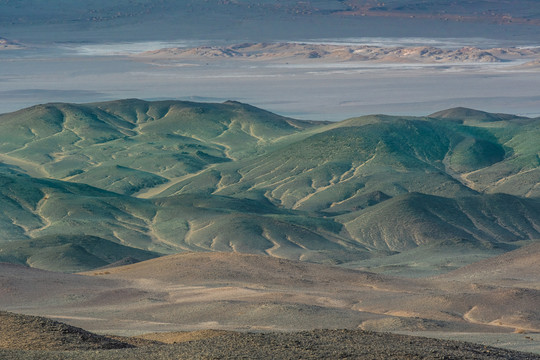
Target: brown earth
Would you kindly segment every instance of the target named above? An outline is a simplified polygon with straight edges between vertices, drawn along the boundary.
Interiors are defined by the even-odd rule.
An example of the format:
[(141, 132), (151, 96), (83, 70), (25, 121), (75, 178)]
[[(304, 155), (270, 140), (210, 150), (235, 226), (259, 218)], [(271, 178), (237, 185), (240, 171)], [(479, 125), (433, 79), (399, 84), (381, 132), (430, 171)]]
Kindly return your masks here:
[(150, 333), (137, 336), (130, 338), (133, 339), (140, 339), (153, 341), (168, 344), (173, 344), (185, 342), (201, 340), (215, 337), (219, 336), (230, 335), (235, 332), (229, 331), (215, 330), (209, 329), (207, 330), (175, 332)]
[[(283, 331), (309, 330), (319, 328), (342, 328), (378, 331), (395, 331), (462, 333), (519, 335), (529, 344), (527, 348), (540, 353), (540, 342), (526, 338), (529, 333), (540, 332), (540, 293), (537, 276), (540, 272), (540, 246), (534, 245), (441, 276), (428, 279), (413, 279), (380, 275), (362, 271), (262, 256), (233, 253), (190, 253), (167, 256), (121, 267), (94, 271), (82, 275), (54, 273), (10, 264), (0, 264), (0, 304), (4, 310), (46, 316), (102, 334), (131, 335), (198, 330)], [(145, 335), (146, 339), (164, 342), (177, 342), (187, 334)]]

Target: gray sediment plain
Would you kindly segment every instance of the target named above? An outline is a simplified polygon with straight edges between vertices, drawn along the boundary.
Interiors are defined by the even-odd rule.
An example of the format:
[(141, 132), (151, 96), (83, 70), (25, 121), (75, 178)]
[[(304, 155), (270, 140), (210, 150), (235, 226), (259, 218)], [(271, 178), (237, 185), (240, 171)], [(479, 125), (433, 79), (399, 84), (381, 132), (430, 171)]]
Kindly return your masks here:
[[(84, 46), (74, 46), (66, 55), (65, 50), (51, 47), (49, 55), (31, 55), (35, 50), (0, 52), (0, 73), (1, 89), (0, 112), (8, 112), (43, 102), (88, 102), (135, 97), (149, 100), (172, 99), (203, 101), (224, 101), (230, 99), (249, 103), (286, 116), (314, 120), (340, 120), (350, 117), (373, 113), (408, 115), (425, 115), (441, 109), (463, 106), (493, 112), (512, 113), (532, 117), (539, 116), (540, 91), (537, 85), (540, 81), (540, 73), (533, 67), (516, 67), (521, 62), (495, 63), (400, 64), (359, 62), (309, 61), (292, 63), (282, 62), (247, 62), (223, 59), (217, 61), (209, 60), (143, 63), (130, 56), (129, 44), (112, 44), (107, 47), (87, 47), (83, 55), (76, 52), (84, 50)], [(135, 49), (148, 50), (148, 44), (131, 44)]]

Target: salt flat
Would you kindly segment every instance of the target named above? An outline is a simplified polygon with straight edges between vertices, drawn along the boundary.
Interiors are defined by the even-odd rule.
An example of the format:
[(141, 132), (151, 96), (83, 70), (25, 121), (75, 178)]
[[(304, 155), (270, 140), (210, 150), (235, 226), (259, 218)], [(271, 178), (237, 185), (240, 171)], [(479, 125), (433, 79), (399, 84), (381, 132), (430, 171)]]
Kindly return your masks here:
[[(249, 103), (285, 115), (303, 119), (324, 120), (338, 120), (371, 113), (425, 115), (444, 108), (463, 106), (494, 112), (514, 113), (533, 117), (539, 115), (540, 90), (537, 85), (540, 79), (540, 73), (533, 67), (515, 67), (521, 63), (465, 63), (407, 64), (352, 62), (343, 63), (330, 60), (317, 62), (308, 61), (291, 63), (260, 62), (252, 63), (223, 59), (218, 61), (208, 60), (143, 63), (127, 56), (136, 52), (176, 45), (188, 46), (213, 44), (209, 41), (104, 44), (92, 46), (88, 45), (52, 46), (0, 53), (0, 96), (0, 112), (12, 111), (38, 103), (57, 101), (70, 102), (87, 102), (122, 98), (169, 99), (220, 101), (231, 99)], [(478, 39), (470, 39), (470, 45), (478, 45)], [(469, 44), (467, 39), (461, 39), (460, 46)]]

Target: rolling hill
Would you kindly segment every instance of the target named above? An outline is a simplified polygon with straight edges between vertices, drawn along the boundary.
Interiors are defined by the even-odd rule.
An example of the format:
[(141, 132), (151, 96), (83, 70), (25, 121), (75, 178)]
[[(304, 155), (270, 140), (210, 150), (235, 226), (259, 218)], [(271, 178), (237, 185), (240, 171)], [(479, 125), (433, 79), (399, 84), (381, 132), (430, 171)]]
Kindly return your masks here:
[[(273, 258), (269, 256), (215, 252), (175, 254), (120, 267), (94, 270), (79, 274), (62, 274), (0, 262), (2, 287), (7, 290), (0, 294), (0, 300), (7, 311), (22, 311), (27, 314), (44, 314), (93, 331), (104, 329), (119, 334), (132, 332), (213, 329), (297, 330), (314, 328), (323, 324), (328, 327), (389, 331), (405, 330), (416, 331), (429, 330), (471, 332), (510, 333), (517, 330), (538, 331), (540, 315), (537, 310), (538, 280), (527, 275), (538, 269), (538, 251), (528, 255), (519, 249), (492, 260), (472, 265), (466, 273), (460, 270), (441, 276), (425, 279), (409, 279), (378, 274), (335, 266)], [(530, 263), (530, 273), (511, 272), (510, 276), (520, 282), (497, 284), (490, 270), (503, 256), (516, 259), (507, 267), (517, 269), (521, 257)]]
[[(438, 259), (420, 272), (425, 275), (441, 273), (540, 239), (540, 119), (454, 108), (423, 117), (370, 115), (334, 123), (305, 121), (282, 117), (246, 104), (230, 101), (220, 104), (173, 101), (150, 102), (130, 99), (102, 103), (82, 104), (55, 103), (36, 106), (0, 116), (0, 205), (0, 260), (47, 269), (65, 271), (89, 270), (127, 259), (139, 261), (166, 254), (188, 251), (220, 251), (258, 254), (290, 259), (364, 266), (376, 271), (396, 271), (380, 258), (390, 254), (396, 265), (415, 254)], [(475, 255), (453, 262), (437, 255), (442, 249), (455, 256), (472, 245)]]
[(0, 136), (0, 150), (4, 155), (3, 161), (22, 167), (38, 168), (47, 177), (84, 183), (121, 193), (130, 194), (197, 172), (210, 165), (244, 157), (272, 144), (283, 137), (317, 125), (312, 122), (289, 119), (246, 105), (234, 102), (215, 104), (164, 101), (151, 103), (135, 99), (113, 102), (81, 105), (69, 104), (52, 104), (40, 105), (13, 113), (0, 115), (0, 123), (3, 130)]

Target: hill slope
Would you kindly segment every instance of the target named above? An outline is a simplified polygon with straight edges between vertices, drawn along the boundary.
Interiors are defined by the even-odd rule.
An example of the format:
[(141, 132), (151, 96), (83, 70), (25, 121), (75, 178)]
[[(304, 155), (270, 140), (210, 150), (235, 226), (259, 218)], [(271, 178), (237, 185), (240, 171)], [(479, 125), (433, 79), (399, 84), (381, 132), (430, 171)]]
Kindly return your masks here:
[(532, 244), (496, 257), (472, 264), (451, 272), (439, 277), (445, 280), (480, 281), (484, 284), (511, 284), (514, 286), (527, 287), (539, 289), (538, 284), (538, 273), (540, 273), (540, 241)]
[(40, 105), (13, 113), (0, 115), (0, 126), (2, 130), (0, 150), (4, 156), (3, 161), (12, 163), (23, 168), (39, 168), (47, 177), (84, 183), (125, 194), (131, 194), (201, 170), (209, 165), (228, 161), (255, 153), (282, 137), (316, 125), (315, 123), (284, 118), (248, 105), (232, 102), (220, 104), (210, 104), (173, 101), (149, 102), (134, 99), (121, 101), (80, 105), (70, 104), (54, 104)]
[(133, 99), (91, 104), (46, 104), (0, 116), (0, 202), (4, 210), (0, 215), (1, 260), (62, 271), (88, 270), (127, 259), (143, 260), (165, 254), (187, 251), (223, 251), (248, 253), (319, 262), (348, 263), (380, 270), (369, 258), (405, 252), (402, 260), (415, 254), (433, 254), (449, 247), (467, 243), (475, 248), (475, 255), (454, 262), (435, 256), (441, 263), (432, 263), (434, 274), (540, 239), (540, 143), (540, 120), (504, 114), (492, 114), (464, 108), (449, 109), (426, 117), (366, 116), (335, 123), (319, 123), (285, 118), (235, 101), (217, 104), (172, 101), (150, 102)]
[[(458, 124), (445, 118), (412, 118), (381, 116), (369, 116), (348, 120), (317, 129), (317, 133), (259, 157), (216, 166), (171, 187), (161, 195), (186, 192), (198, 192), (247, 196), (256, 194), (288, 208), (333, 212), (348, 211), (364, 207), (369, 198), (388, 197), (410, 192), (418, 192), (449, 197), (471, 195), (481, 192), (500, 192), (529, 197), (538, 197), (539, 147), (536, 141), (540, 125), (537, 120), (509, 116), (509, 120), (496, 122), (496, 128), (492, 123)], [(471, 121), (465, 113), (462, 121)]]
[(338, 261), (368, 256), (363, 246), (339, 234), (342, 226), (331, 219), (325, 219), (305, 213), (280, 209), (271, 204), (247, 199), (239, 199), (215, 195), (211, 197), (184, 195), (154, 200), (140, 199), (101, 190), (87, 185), (47, 179), (36, 179), (4, 166), (0, 179), (3, 183), (0, 193), (4, 211), (0, 215), (2, 235), (0, 239), (0, 260), (52, 270), (77, 271), (100, 267), (130, 257), (143, 260), (160, 255), (188, 250), (195, 251), (234, 251), (264, 254), (288, 258), (321, 261)]

